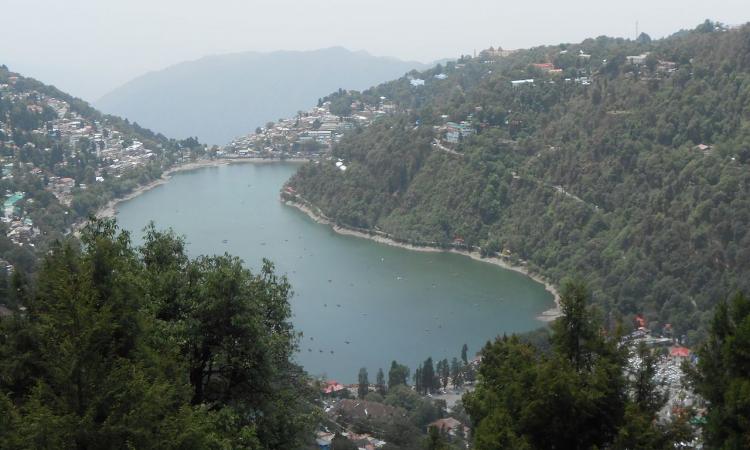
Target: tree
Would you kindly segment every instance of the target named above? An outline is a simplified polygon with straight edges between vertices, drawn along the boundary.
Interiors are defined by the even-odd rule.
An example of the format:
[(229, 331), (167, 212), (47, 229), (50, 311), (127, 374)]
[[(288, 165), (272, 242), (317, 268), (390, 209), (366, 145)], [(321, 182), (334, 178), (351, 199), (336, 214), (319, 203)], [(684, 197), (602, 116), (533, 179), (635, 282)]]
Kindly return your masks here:
[(437, 387), (435, 370), (432, 358), (430, 357), (424, 361), (421, 372), (423, 394), (434, 393)]
[(431, 426), (433, 427), (429, 427), (428, 435), (425, 439), (423, 447), (426, 450), (448, 450), (450, 447), (448, 443), (445, 438), (437, 427)]
[[(310, 440), (311, 394), (302, 371), (290, 361), (297, 340), (289, 322), (288, 284), (275, 276), (269, 262), (259, 275), (253, 275), (231, 256), (189, 259), (184, 255), (184, 242), (170, 232), (162, 233), (149, 226), (141, 252), (131, 246), (128, 232), (119, 232), (113, 220), (93, 220), (82, 230), (81, 245), (69, 239), (53, 246), (42, 262), (35, 289), (26, 295), (27, 314), (0, 321), (0, 415), (9, 417), (0, 436), (0, 446), (14, 448), (104, 448), (128, 446), (140, 448), (298, 448)], [(9, 406), (2, 395), (12, 396), (14, 405)]]
[(369, 391), (369, 385), (367, 369), (363, 367), (359, 370), (358, 381), (358, 397), (362, 399), (366, 396)]
[(389, 390), (398, 385), (408, 385), (409, 374), (410, 370), (407, 366), (399, 364), (394, 360), (391, 365), (388, 376), (388, 390)]
[(382, 396), (386, 396), (386, 388), (384, 372), (383, 372), (382, 368), (380, 368), (377, 373), (376, 380), (376, 389), (378, 393)]
[(457, 358), (454, 357), (451, 362), (450, 369), (450, 375), (452, 383), (455, 388), (460, 388), (463, 384), (463, 369), (459, 362)]
[(468, 354), (467, 356), (468, 351), (468, 347), (466, 343), (464, 343), (461, 350), (461, 361), (462, 359), (464, 365), (467, 365), (468, 363)]
[(577, 370), (588, 368), (591, 363), (590, 356), (594, 356), (588, 347), (595, 341), (595, 328), (590, 320), (590, 316), (587, 310), (587, 301), (589, 294), (585, 285), (579, 281), (574, 281), (563, 284), (560, 302), (562, 312), (562, 316), (554, 325), (554, 337), (553, 341), (559, 354), (569, 359)]
[(743, 293), (737, 293), (728, 302), (722, 301), (716, 308), (711, 324), (706, 342), (697, 349), (698, 361), (697, 367), (693, 368), (688, 367), (690, 380), (696, 392), (705, 398), (708, 404), (707, 423), (704, 428), (706, 442), (712, 448), (731, 449), (746, 448), (750, 440), (750, 424), (747, 420), (750, 415), (750, 300)]
[(633, 403), (642, 411), (654, 418), (659, 410), (665, 403), (667, 399), (665, 394), (661, 389), (661, 383), (656, 379), (657, 367), (657, 361), (653, 351), (648, 348), (644, 343), (640, 343), (636, 351), (637, 356), (640, 363), (632, 375), (631, 392), (632, 390)]
[(636, 40), (639, 44), (647, 44), (651, 43), (652, 39), (651, 38), (647, 33), (643, 32), (641, 32), (638, 36)]
[(357, 445), (352, 441), (346, 437), (341, 434), (337, 432), (332, 440), (331, 445), (331, 450), (357, 450)]
[(438, 364), (437, 370), (440, 381), (442, 384), (443, 389), (447, 388), (448, 383), (450, 378), (450, 367), (449, 363), (447, 359), (442, 359)]
[(464, 396), (465, 407), (475, 425), (475, 446), (479, 449), (502, 448), (601, 448), (613, 443), (623, 422), (627, 403), (627, 387), (623, 373), (626, 357), (617, 345), (618, 339), (605, 338), (603, 334), (587, 332), (601, 327), (586, 307), (587, 293), (586, 287), (579, 283), (565, 282), (562, 291), (563, 316), (553, 326), (552, 353), (547, 355), (515, 336), (499, 338), (483, 348), (477, 390)]

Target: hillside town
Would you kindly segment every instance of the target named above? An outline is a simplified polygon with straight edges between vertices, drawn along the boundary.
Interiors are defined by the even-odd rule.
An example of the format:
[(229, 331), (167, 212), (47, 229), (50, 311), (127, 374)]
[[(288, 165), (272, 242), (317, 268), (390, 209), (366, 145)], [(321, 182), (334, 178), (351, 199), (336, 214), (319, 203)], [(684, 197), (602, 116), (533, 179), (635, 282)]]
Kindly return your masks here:
[[(12, 88), (18, 80), (18, 76), (10, 76), (7, 83), (0, 84), (0, 100), (11, 108), (22, 109), (22, 117), (27, 123), (14, 123), (10, 111), (0, 118), (0, 139), (3, 151), (0, 160), (2, 167), (2, 179), (11, 182), (15, 177), (36, 179), (43, 185), (43, 189), (53, 195), (62, 206), (70, 207), (75, 193), (87, 190), (90, 183), (101, 183), (108, 177), (119, 178), (126, 171), (145, 167), (154, 157), (154, 151), (145, 147), (143, 143), (126, 137), (104, 121), (91, 120), (72, 110), (68, 102), (34, 90), (15, 92)], [(6, 235), (17, 245), (34, 245), (33, 241), (40, 233), (24, 207), (35, 202), (24, 192), (5, 191), (5, 196), (2, 221), (8, 228)], [(20, 137), (14, 127), (28, 127), (31, 134), (50, 145), (40, 148), (32, 140)], [(95, 160), (96, 164), (89, 165), (84, 179), (73, 178), (83, 161)], [(37, 165), (37, 161), (48, 163)]]
[(321, 101), (319, 105), (307, 111), (300, 111), (294, 118), (282, 119), (275, 123), (270, 122), (263, 127), (258, 127), (255, 132), (233, 140), (220, 151), (217, 156), (227, 158), (259, 158), (282, 159), (318, 159), (328, 154), (335, 143), (339, 142), (346, 132), (355, 128), (367, 126), (380, 117), (394, 113), (396, 109), (395, 105), (385, 97), (381, 97), (379, 102), (375, 106), (356, 101), (351, 104), (349, 114), (343, 115), (334, 114), (331, 110), (332, 101)]
[[(203, 157), (207, 154), (206, 148), (193, 138), (178, 141), (170, 139), (113, 116), (102, 115), (82, 101), (50, 87), (0, 66), (0, 161), (3, 209), (0, 219), (5, 237), (13, 246), (7, 250), (14, 256), (2, 255), (8, 274), (13, 270), (13, 260), (21, 259), (28, 265), (36, 248), (50, 238), (71, 232), (75, 224), (89, 216), (110, 199), (121, 196), (158, 177), (169, 167)], [(14, 251), (24, 247), (27, 251)]]

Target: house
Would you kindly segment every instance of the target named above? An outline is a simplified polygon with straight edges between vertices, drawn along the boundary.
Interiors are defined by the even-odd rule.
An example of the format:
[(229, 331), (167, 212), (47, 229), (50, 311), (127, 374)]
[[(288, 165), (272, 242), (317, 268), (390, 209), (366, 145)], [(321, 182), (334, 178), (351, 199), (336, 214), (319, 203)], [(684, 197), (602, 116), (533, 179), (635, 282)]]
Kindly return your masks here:
[(416, 78), (410, 80), (410, 84), (415, 87), (424, 86), (425, 82), (425, 80)]
[(519, 80), (512, 80), (511, 83), (513, 87), (518, 87), (522, 85), (529, 84), (533, 84), (534, 80), (535, 79), (523, 79)]
[(17, 202), (23, 199), (24, 195), (22, 192), (16, 192), (9, 197), (9, 198), (5, 200), (4, 205), (4, 213), (6, 218), (8, 218), (19, 213), (19, 209), (15, 206)]
[(429, 432), (430, 428), (436, 428), (442, 433), (446, 433), (454, 437), (460, 430), (465, 435), (467, 435), (469, 430), (467, 426), (466, 428), (461, 422), (454, 418), (450, 417), (446, 418), (439, 419), (427, 425), (427, 431)]
[(330, 415), (349, 421), (364, 420), (385, 421), (389, 421), (406, 418), (406, 413), (403, 409), (385, 405), (381, 403), (362, 400), (343, 399), (336, 404), (329, 412)]
[(551, 71), (555, 69), (554, 64), (550, 63), (536, 63), (531, 65), (533, 66), (546, 72), (547, 72)]
[(316, 436), (316, 443), (319, 450), (331, 450), (332, 446), (332, 441), (336, 434), (325, 431), (319, 431)]
[(659, 60), (656, 69), (659, 72), (672, 73), (676, 71), (677, 69), (677, 65), (675, 62), (669, 61)]
[(646, 58), (648, 57), (649, 53), (647, 52), (640, 55), (632, 56), (627, 56), (626, 59), (630, 64), (637, 65), (641, 65), (645, 64)]
[(680, 346), (675, 346), (677, 347), (673, 347), (670, 351), (670, 356), (673, 358), (677, 358), (684, 359), (689, 357), (690, 355), (690, 351), (688, 348)]
[(8, 317), (13, 315), (13, 314), (12, 310), (11, 310), (4, 305), (0, 305), (0, 318), (4, 317)]
[(710, 151), (712, 148), (712, 146), (701, 143), (701, 144), (696, 145), (694, 148), (701, 151), (706, 152)]
[(448, 122), (445, 126), (446, 136), (445, 138), (447, 142), (455, 144), (459, 142), (462, 138), (466, 138), (476, 133), (475, 132), (470, 123), (466, 121), (463, 121), (459, 124), (452, 122)]
[[(322, 390), (324, 394), (331, 394), (345, 389), (345, 386), (335, 380), (327, 380), (323, 385)], [(293, 188), (289, 187), (292, 191), (293, 193)]]

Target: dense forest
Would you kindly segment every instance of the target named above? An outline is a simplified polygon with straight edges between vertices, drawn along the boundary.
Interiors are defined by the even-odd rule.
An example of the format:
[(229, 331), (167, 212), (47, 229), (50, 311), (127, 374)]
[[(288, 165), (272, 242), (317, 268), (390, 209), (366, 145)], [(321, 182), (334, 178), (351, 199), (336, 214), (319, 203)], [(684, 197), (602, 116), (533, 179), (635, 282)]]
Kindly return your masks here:
[[(601, 37), (573, 44), (540, 47), (509, 53), (490, 50), (361, 92), (339, 92), (327, 98), (338, 103), (378, 103), (382, 96), (398, 105), (398, 111), (345, 138), (332, 152), (348, 166), (345, 172), (326, 162), (304, 166), (289, 183), (299, 196), (342, 225), (382, 231), (400, 240), (443, 246), (457, 245), (478, 248), (485, 254), (500, 254), (558, 283), (566, 275), (579, 275), (592, 290), (593, 302), (603, 307), (610, 322), (622, 315), (644, 314), (656, 330), (669, 323), (690, 342), (697, 342), (697, 330), (704, 330), (716, 301), (737, 289), (750, 290), (750, 109), (750, 25), (731, 29), (710, 22), (656, 41), (643, 34), (636, 40)], [(451, 142), (447, 137), (450, 121), (469, 129)]]
[(80, 241), (71, 239), (55, 244), (32, 281), (14, 277), (14, 292), (24, 309), (9, 317), (0, 319), (0, 448), (78, 448), (283, 449), (300, 448), (310, 441), (316, 415), (306, 374), (290, 360), (299, 339), (290, 322), (290, 287), (285, 278), (276, 275), (268, 260), (257, 274), (246, 270), (239, 259), (226, 255), (189, 259), (183, 238), (147, 227), (142, 247), (132, 247), (128, 233), (117, 229), (114, 221), (93, 221), (84, 229)]

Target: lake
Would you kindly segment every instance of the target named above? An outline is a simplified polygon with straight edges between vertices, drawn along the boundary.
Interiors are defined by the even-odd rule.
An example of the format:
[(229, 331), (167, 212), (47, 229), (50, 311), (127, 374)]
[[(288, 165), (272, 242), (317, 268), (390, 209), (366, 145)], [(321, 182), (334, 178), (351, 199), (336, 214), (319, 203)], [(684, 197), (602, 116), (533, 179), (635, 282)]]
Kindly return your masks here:
[(535, 317), (553, 305), (552, 295), (540, 284), (521, 274), (455, 254), (417, 252), (376, 243), (365, 239), (337, 234), (329, 226), (318, 224), (301, 212), (279, 202), (279, 190), (299, 165), (292, 163), (251, 164), (247, 163), (205, 168), (176, 174), (170, 181), (118, 206), (118, 224), (133, 233), (134, 242), (139, 243), (143, 227), (152, 219), (159, 228), (172, 227), (175, 231), (186, 236), (190, 255), (230, 253), (241, 257), (252, 270), (259, 269), (263, 256), (273, 261), (278, 273), (287, 275), (294, 291), (291, 301), (295, 328), (303, 333), (297, 360), (311, 375), (323, 375), (347, 383), (355, 383), (360, 367), (367, 367), (371, 383), (380, 367), (386, 372), (394, 359), (413, 368), (430, 355), (435, 360), (459, 357), (462, 344), (467, 343), (471, 356), (489, 340), (500, 334), (526, 331), (543, 326)]

